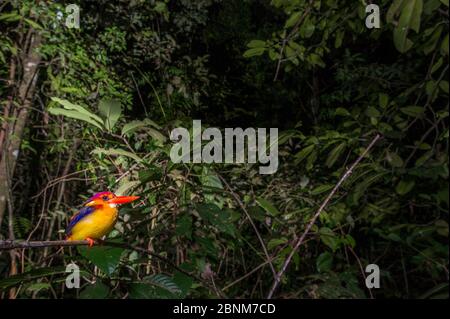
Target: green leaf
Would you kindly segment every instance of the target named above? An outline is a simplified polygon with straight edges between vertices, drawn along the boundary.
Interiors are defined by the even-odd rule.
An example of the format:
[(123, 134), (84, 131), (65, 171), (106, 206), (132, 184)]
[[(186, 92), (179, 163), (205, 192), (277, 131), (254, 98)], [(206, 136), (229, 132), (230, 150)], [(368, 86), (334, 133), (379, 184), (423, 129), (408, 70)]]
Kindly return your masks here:
[(366, 112), (367, 116), (371, 117), (375, 117), (376, 118), (380, 116), (382, 114), (374, 107), (371, 106), (367, 108)]
[(419, 167), (426, 163), (432, 156), (433, 155), (433, 151), (429, 151), (427, 152), (419, 158), (417, 159), (415, 163), (415, 167)]
[(156, 140), (161, 143), (164, 143), (167, 139), (164, 135), (157, 130), (153, 128), (149, 127), (147, 130), (149, 135)]
[(138, 120), (132, 121), (128, 123), (123, 126), (121, 134), (122, 136), (133, 132), (141, 128), (150, 127), (152, 127), (159, 130), (161, 129), (161, 127), (153, 121), (149, 119), (146, 119), (142, 121)]
[(0, 21), (10, 22), (19, 21), (22, 17), (18, 14), (15, 12), (11, 12), (9, 13), (5, 13), (0, 15)]
[(441, 36), (442, 30), (443, 30), (443, 26), (441, 25), (439, 25), (434, 31), (425, 44), (423, 50), (425, 54), (427, 54), (431, 53), (435, 49), (438, 42)]
[(103, 126), (103, 120), (97, 115), (88, 110), (81, 106), (76, 104), (74, 104), (66, 100), (55, 97), (52, 97), (51, 100), (58, 103), (64, 107), (64, 109), (69, 110), (73, 110), (88, 116), (98, 123)]
[(441, 49), (442, 54), (447, 55), (448, 57), (449, 53), (449, 34), (447, 34), (442, 42)]
[(341, 30), (340, 29), (337, 33), (335, 40), (334, 46), (336, 47), (334, 48), (340, 48), (342, 45), (343, 40), (345, 33), (345, 32)]
[(339, 238), (336, 235), (331, 229), (326, 227), (322, 227), (319, 231), (321, 241), (327, 246), (332, 249), (333, 252), (337, 250), (339, 248), (340, 242)]
[[(184, 298), (187, 294), (192, 286), (194, 282), (193, 278), (183, 273), (176, 271), (173, 277), (173, 282), (178, 286), (181, 291), (180, 294), (179, 292), (181, 298)], [(183, 264), (179, 266), (183, 268)]]
[(409, 181), (403, 180), (401, 181), (400, 181), (396, 187), (396, 191), (398, 194), (402, 196), (408, 193), (414, 188), (415, 184), (416, 183), (412, 180)]
[(313, 150), (314, 150), (315, 146), (316, 145), (312, 144), (304, 148), (299, 152), (295, 155), (297, 161), (300, 162), (304, 159), (309, 155), (310, 155)]
[(311, 64), (320, 66), (320, 67), (324, 68), (326, 65), (324, 61), (322, 59), (318, 54), (313, 53), (309, 55), (308, 59)]
[(379, 106), (383, 109), (385, 109), (387, 107), (389, 100), (389, 96), (387, 94), (381, 93), (379, 95)]
[(325, 163), (328, 168), (332, 167), (339, 158), (344, 150), (345, 150), (346, 144), (345, 142), (342, 142), (333, 149), (329, 154)]
[(304, 38), (310, 38), (313, 34), (315, 30), (315, 26), (308, 18), (302, 25), (299, 31), (301, 37)]
[(335, 186), (331, 184), (325, 184), (317, 187), (311, 191), (311, 195), (317, 195), (321, 194), (330, 190)]
[(130, 299), (154, 299), (158, 298), (158, 295), (156, 289), (151, 285), (144, 283), (133, 283), (129, 285), (128, 290)]
[(265, 52), (265, 48), (263, 47), (259, 47), (257, 48), (252, 48), (245, 51), (243, 55), (246, 59), (247, 58), (255, 56), (260, 56)]
[(393, 23), (394, 19), (394, 18), (398, 13), (404, 6), (405, 5), (407, 0), (394, 0), (389, 9), (386, 16), (386, 19), (388, 23)]
[(205, 201), (208, 203), (217, 204), (220, 208), (223, 204), (222, 201), (218, 199), (215, 193), (223, 193), (223, 186), (221, 181), (215, 172), (208, 167), (203, 165), (202, 172), (200, 179), (201, 183), (204, 187), (203, 188), (203, 192), (205, 197)]
[(98, 281), (93, 284), (88, 286), (81, 291), (80, 295), (80, 299), (104, 299), (108, 297), (109, 293), (109, 287), (105, 285), (102, 282)]
[(440, 235), (446, 237), (448, 237), (449, 233), (449, 226), (447, 221), (440, 219), (435, 222), (436, 232)]
[(316, 267), (318, 272), (326, 272), (330, 270), (331, 270), (332, 265), (333, 261), (333, 255), (328, 252), (323, 252), (325, 253), (320, 254), (316, 261)]
[(43, 30), (43, 27), (39, 24), (32, 20), (27, 18), (24, 18), (24, 21), (28, 24), (33, 28), (37, 30)]
[(102, 99), (99, 104), (99, 109), (100, 113), (104, 116), (105, 120), (104, 122), (106, 127), (108, 131), (112, 131), (112, 130), (119, 119), (121, 115), (122, 112), (122, 108), (120, 102), (116, 100), (110, 99)]
[(250, 48), (262, 48), (266, 46), (266, 42), (261, 40), (253, 40), (251, 41), (246, 45)]
[(150, 284), (168, 291), (173, 294), (177, 294), (181, 292), (181, 290), (169, 276), (162, 274), (157, 274), (152, 276), (146, 277), (145, 276), (144, 281), (150, 283)]
[(439, 84), (439, 86), (443, 92), (448, 94), (449, 92), (449, 82), (444, 80), (442, 80)]
[(302, 12), (297, 11), (292, 14), (291, 15), (288, 20), (287, 20), (285, 24), (285, 28), (289, 28), (295, 25), (298, 21), (302, 15)]
[(51, 284), (42, 282), (37, 282), (39, 283), (34, 283), (26, 287), (26, 291), (29, 293), (33, 293), (37, 294), (39, 291), (43, 290), (47, 290), (51, 288)]
[(98, 147), (91, 152), (94, 154), (101, 154), (115, 156), (125, 156), (133, 159), (137, 162), (141, 162), (144, 160), (135, 154), (121, 149), (111, 149), (105, 150), (107, 149), (99, 148)]
[(421, 16), (423, 8), (423, 0), (408, 0), (403, 6), (399, 21), (397, 25), (394, 30), (394, 43), (398, 51), (402, 53), (406, 52), (412, 47), (413, 43), (412, 41), (408, 39), (409, 30), (413, 30), (418, 33), (420, 30)]
[(287, 243), (288, 240), (287, 239), (283, 237), (284, 238), (280, 238), (272, 239), (268, 242), (267, 247), (268, 250), (271, 250), (276, 247), (283, 244)]
[(420, 117), (422, 116), (424, 112), (424, 108), (420, 106), (410, 106), (406, 107), (400, 108), (400, 111), (405, 114), (412, 117)]
[(445, 6), (449, 7), (449, 0), (440, 0)]
[(349, 116), (351, 115), (350, 112), (348, 112), (345, 108), (339, 107), (335, 110), (335, 114), (337, 115), (344, 116)]
[(102, 125), (83, 113), (79, 113), (78, 111), (62, 109), (63, 108), (51, 108), (47, 111), (51, 114), (56, 115), (61, 115), (74, 119), (81, 120), (88, 123), (93, 125), (102, 130), (104, 129)]
[(402, 158), (396, 153), (393, 153), (388, 151), (387, 154), (386, 158), (389, 163), (394, 167), (398, 168), (402, 167), (404, 163)]
[(168, 299), (179, 298), (182, 291), (174, 281), (174, 280), (166, 275), (162, 274), (156, 274), (156, 275), (145, 277), (141, 282), (135, 283), (130, 284), (128, 291), (131, 299)]
[(78, 250), (80, 254), (86, 258), (99, 268), (101, 271), (107, 275), (110, 275), (114, 273), (118, 266), (124, 249), (115, 247), (102, 246), (101, 245), (90, 247), (78, 246)]
[(267, 200), (263, 198), (257, 198), (256, 201), (260, 207), (264, 209), (269, 215), (273, 216), (277, 216), (281, 214), (278, 210), (272, 203)]

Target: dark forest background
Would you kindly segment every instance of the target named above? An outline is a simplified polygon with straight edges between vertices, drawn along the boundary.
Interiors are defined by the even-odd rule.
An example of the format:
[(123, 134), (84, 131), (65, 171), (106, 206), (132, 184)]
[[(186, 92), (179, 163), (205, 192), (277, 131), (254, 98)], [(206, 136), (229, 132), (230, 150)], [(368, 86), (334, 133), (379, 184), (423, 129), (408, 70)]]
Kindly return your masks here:
[[(295, 0), (186, 0), (76, 1), (80, 8), (80, 29), (65, 26), (67, 1), (0, 0), (0, 239), (33, 240), (63, 240), (66, 223), (92, 193), (105, 190), (143, 196), (139, 204), (122, 208), (118, 224), (107, 240), (132, 245), (140, 250), (117, 247), (18, 249), (0, 252), (0, 295), (4, 298), (208, 298), (223, 296), (234, 298), (265, 298), (287, 255), (324, 199), (377, 133), (382, 137), (335, 194), (296, 253), (273, 297), (284, 298), (448, 298), (448, 207), (449, 203), (448, 162), (448, 66), (448, 0), (388, 0), (370, 1), (380, 6), (381, 28), (369, 29), (365, 26), (367, 1)], [(170, 161), (170, 131), (175, 127), (191, 127), (193, 119), (201, 119), (204, 127), (279, 127), (279, 169), (274, 175), (259, 175), (258, 165), (207, 164), (175, 164)], [(81, 289), (65, 288), (65, 266), (74, 261), (82, 271)], [(365, 266), (375, 262), (381, 269), (381, 288), (368, 290), (365, 285)], [(149, 255), (147, 250), (165, 259)]]

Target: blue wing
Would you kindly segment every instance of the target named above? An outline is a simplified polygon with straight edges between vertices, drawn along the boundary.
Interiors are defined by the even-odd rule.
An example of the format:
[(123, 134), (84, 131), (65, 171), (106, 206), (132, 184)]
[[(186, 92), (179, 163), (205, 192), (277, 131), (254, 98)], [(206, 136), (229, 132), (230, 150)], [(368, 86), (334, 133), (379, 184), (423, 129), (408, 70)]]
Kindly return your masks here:
[(69, 224), (66, 229), (66, 235), (69, 236), (71, 235), (71, 231), (74, 226), (82, 219), (95, 211), (95, 207), (88, 206), (90, 207), (84, 207), (75, 215), (71, 218)]

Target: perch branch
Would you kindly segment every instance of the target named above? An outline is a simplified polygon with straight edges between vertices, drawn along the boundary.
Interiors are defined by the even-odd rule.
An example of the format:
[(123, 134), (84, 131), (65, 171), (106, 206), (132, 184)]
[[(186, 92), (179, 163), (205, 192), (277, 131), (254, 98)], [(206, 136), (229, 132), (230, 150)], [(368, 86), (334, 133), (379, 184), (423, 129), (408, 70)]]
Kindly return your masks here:
[[(131, 244), (97, 240), (96, 243), (106, 246), (128, 249), (140, 252), (151, 256), (160, 260), (176, 270), (199, 281), (206, 287), (217, 294), (221, 298), (226, 298), (226, 295), (221, 290), (199, 277), (179, 267), (170, 260), (158, 254), (152, 252), (147, 249), (131, 245)], [(8, 240), (0, 240), (0, 251), (4, 250), (36, 248), (55, 247), (64, 247), (85, 246), (89, 245), (89, 242), (85, 240), (79, 241), (68, 241), (64, 240), (54, 241), (30, 241)]]
[(325, 208), (344, 181), (350, 176), (355, 168), (368, 153), (375, 144), (381, 137), (378, 133), (370, 143), (364, 151), (343, 175), (326, 198), (312, 218), (308, 224), (304, 232), (296, 242), (291, 252), (285, 261), (281, 269), (278, 273), (274, 281), (267, 298), (271, 299), (275, 291), (280, 283), (282, 276), (288, 267), (295, 253), (303, 242), (306, 236), (309, 232), (311, 228), (321, 213)]

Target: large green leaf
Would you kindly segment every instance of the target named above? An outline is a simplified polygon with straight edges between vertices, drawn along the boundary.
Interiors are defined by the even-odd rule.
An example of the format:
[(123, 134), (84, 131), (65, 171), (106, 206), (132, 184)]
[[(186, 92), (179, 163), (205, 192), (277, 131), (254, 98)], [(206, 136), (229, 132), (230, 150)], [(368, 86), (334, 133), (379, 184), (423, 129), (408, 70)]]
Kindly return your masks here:
[(105, 127), (106, 127), (108, 131), (113, 131), (112, 130), (119, 119), (121, 115), (122, 111), (122, 108), (120, 102), (116, 100), (110, 99), (104, 99), (100, 101), (99, 105), (99, 109), (100, 113), (104, 116), (105, 120)]
[(121, 134), (124, 135), (131, 133), (139, 129), (143, 128), (152, 127), (159, 130), (161, 127), (153, 121), (149, 119), (144, 119), (146, 120), (138, 120), (132, 121), (128, 123), (123, 126)]
[(338, 238), (332, 229), (326, 227), (322, 227), (319, 231), (321, 241), (327, 246), (331, 248), (333, 252), (337, 250), (338, 249), (340, 245), (340, 241), (339, 236)]
[(104, 129), (102, 125), (103, 124), (101, 124), (97, 122), (92, 118), (87, 115), (74, 110), (68, 110), (60, 108), (51, 108), (47, 111), (51, 114), (56, 115), (62, 115), (70, 118), (75, 119), (81, 120), (93, 125), (102, 130)]
[(118, 266), (124, 249), (116, 247), (112, 247), (104, 246), (98, 245), (100, 246), (89, 247), (79, 246), (78, 249), (79, 253), (90, 261), (95, 265), (103, 272), (108, 275), (110, 275), (114, 273)]
[(97, 115), (88, 110), (80, 105), (74, 104), (69, 101), (55, 97), (52, 97), (51, 100), (58, 103), (64, 107), (64, 109), (69, 110), (73, 110), (86, 115), (91, 118), (98, 123), (101, 124), (103, 123), (103, 120)]
[(223, 186), (221, 181), (216, 173), (207, 166), (203, 166), (201, 175), (200, 180), (203, 186), (203, 191), (206, 202), (218, 205), (219, 207), (223, 207), (223, 200), (220, 195), (223, 193)]
[(400, 195), (404, 195), (408, 193), (414, 188), (415, 184), (416, 183), (412, 180), (401, 180), (396, 187), (396, 192)]
[(258, 56), (262, 55), (265, 51), (266, 49), (263, 47), (258, 47), (254, 48), (251, 48), (245, 51), (243, 55), (246, 58), (252, 57), (254, 56)]
[(108, 297), (109, 292), (109, 288), (101, 282), (99, 281), (98, 281), (93, 284), (86, 287), (81, 291), (80, 295), (80, 299), (104, 299)]
[(347, 143), (343, 142), (339, 144), (329, 153), (329, 154), (325, 163), (329, 168), (332, 167), (339, 158), (344, 150), (345, 150), (346, 144)]
[(180, 298), (183, 292), (181, 288), (175, 283), (173, 279), (163, 274), (158, 274), (144, 278), (138, 283), (132, 283), (129, 288), (130, 298), (135, 299), (155, 299), (159, 298), (166, 299)]
[(412, 47), (413, 43), (408, 37), (410, 30), (413, 30), (418, 33), (420, 31), (421, 17), (423, 9), (423, 0), (406, 0), (406, 2), (402, 8), (400, 18), (398, 23), (394, 30), (394, 43), (398, 51), (403, 53), (407, 51)]
[(316, 267), (318, 272), (325, 272), (330, 270), (332, 266), (333, 260), (333, 255), (328, 252), (323, 252), (325, 253), (320, 254), (316, 261)]

